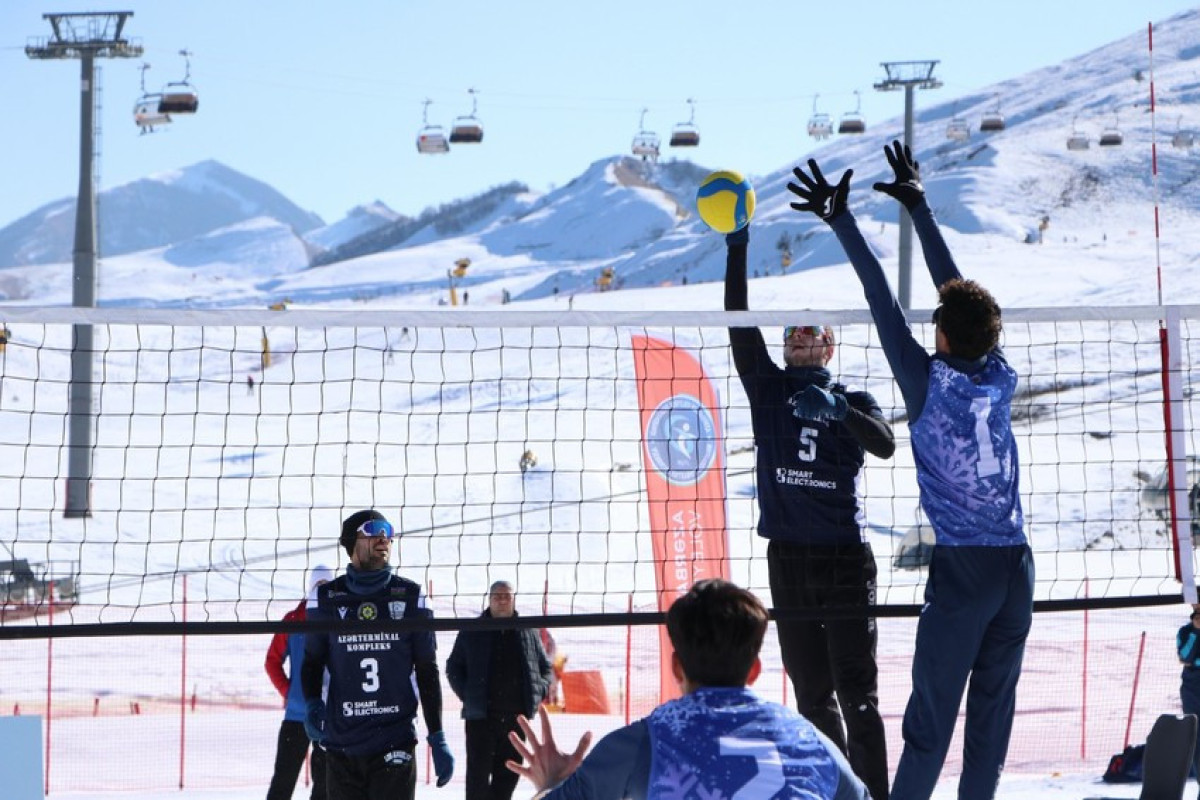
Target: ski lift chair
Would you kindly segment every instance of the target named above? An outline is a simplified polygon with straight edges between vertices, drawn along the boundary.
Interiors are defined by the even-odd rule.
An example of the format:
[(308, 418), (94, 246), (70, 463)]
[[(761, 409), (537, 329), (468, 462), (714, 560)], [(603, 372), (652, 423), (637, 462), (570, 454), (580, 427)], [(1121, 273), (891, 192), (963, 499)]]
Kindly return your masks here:
[(951, 141), (958, 142), (964, 142), (969, 140), (970, 136), (970, 128), (966, 121), (956, 117), (948, 123), (946, 131), (946, 138)]
[(827, 113), (817, 111), (817, 100), (820, 95), (814, 95), (813, 109), (813, 113), (807, 124), (807, 132), (809, 136), (819, 141), (829, 138), (833, 132), (833, 126), (831, 118)]
[(162, 90), (157, 111), (161, 114), (169, 114), (174, 113), (187, 114), (196, 113), (198, 109), (198, 93), (189, 81), (190, 75), (190, 52), (182, 49), (179, 54), (185, 56), (185, 76), (181, 81), (168, 83)]
[(473, 88), (468, 91), (472, 97), (472, 109), (470, 114), (458, 117), (453, 122), (449, 139), (449, 143), (481, 143), (483, 139), (483, 130), (481, 122), (476, 116), (477, 104), (475, 97), (476, 92)]
[(429, 124), (427, 118), (427, 108), (433, 102), (427, 98), (424, 102), (423, 115), (423, 126), (419, 131), (417, 137), (417, 148), (419, 154), (441, 154), (449, 152), (449, 143), (442, 126)]
[(155, 128), (171, 123), (172, 119), (169, 114), (160, 113), (159, 108), (161, 98), (158, 94), (144, 96), (135, 103), (133, 113), (135, 122), (142, 134), (153, 132)]
[(673, 129), (669, 141), (669, 147), (694, 147), (699, 145), (700, 141), (699, 131), (694, 122), (694, 113), (695, 105), (693, 99), (688, 98), (688, 103), (691, 108), (691, 112), (688, 121), (676, 124)]
[(141, 66), (141, 83), (142, 95), (135, 103), (133, 113), (134, 119), (142, 134), (153, 132), (154, 128), (171, 122), (170, 115), (158, 112), (161, 99), (161, 94), (147, 93), (145, 87), (145, 71), (151, 67), (144, 62)]
[(1072, 119), (1072, 130), (1067, 142), (1067, 149), (1071, 151), (1080, 151), (1090, 149), (1090, 142), (1086, 135), (1079, 131), (1076, 126), (1076, 118)]
[(980, 132), (986, 133), (1003, 131), (1006, 127), (1005, 118), (998, 108), (993, 110), (986, 112), (981, 119), (980, 126)]
[(1102, 131), (1098, 141), (1099, 146), (1105, 147), (1119, 146), (1123, 144), (1123, 135), (1119, 128), (1113, 127)]
[(1175, 148), (1182, 149), (1190, 149), (1194, 143), (1194, 136), (1192, 132), (1182, 129), (1182, 117), (1180, 117), (1177, 123), (1177, 129), (1172, 138), (1172, 144)]
[(638, 133), (634, 137), (631, 144), (631, 151), (633, 155), (642, 157), (644, 159), (657, 160), (660, 150), (660, 137), (655, 133), (644, 128), (644, 119), (647, 109), (643, 109), (641, 113), (641, 120)]
[(855, 111), (843, 114), (839, 121), (838, 130), (838, 134), (863, 134), (866, 128), (865, 121), (860, 112), (861, 108), (861, 95), (857, 89), (854, 93), (857, 99)]

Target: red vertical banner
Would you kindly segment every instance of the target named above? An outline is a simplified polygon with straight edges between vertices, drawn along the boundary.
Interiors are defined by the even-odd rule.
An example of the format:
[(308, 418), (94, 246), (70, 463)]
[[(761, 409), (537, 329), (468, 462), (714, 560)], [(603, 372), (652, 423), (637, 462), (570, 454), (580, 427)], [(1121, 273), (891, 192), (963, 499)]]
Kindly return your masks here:
[[(664, 612), (699, 579), (729, 577), (723, 434), (715, 391), (699, 362), (690, 353), (668, 342), (648, 336), (631, 337), (642, 427), (643, 452), (659, 610)], [(660, 626), (660, 701), (679, 696), (668, 655), (673, 652), (664, 626)]]

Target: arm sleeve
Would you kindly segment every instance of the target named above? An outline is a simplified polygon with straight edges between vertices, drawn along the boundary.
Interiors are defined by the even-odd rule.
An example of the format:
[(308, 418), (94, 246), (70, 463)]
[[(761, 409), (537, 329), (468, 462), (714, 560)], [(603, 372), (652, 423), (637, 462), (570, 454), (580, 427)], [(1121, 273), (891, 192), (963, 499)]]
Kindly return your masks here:
[[(326, 632), (314, 632), (306, 634), (305, 645), (305, 654), (301, 669), (301, 686), (305, 700), (322, 699), (324, 678), (328, 658), (329, 636)], [(316, 613), (316, 609), (310, 606), (308, 613), (308, 620), (320, 619), (320, 615)]]
[(1194, 667), (1200, 659), (1200, 632), (1189, 623), (1181, 627), (1177, 634), (1177, 652), (1180, 661)]
[(843, 422), (848, 429), (865, 451), (881, 459), (890, 459), (895, 451), (895, 440), (892, 428), (883, 415), (881, 410), (870, 395), (862, 392), (846, 395), (849, 405), (848, 412)]
[[(737, 327), (728, 329), (733, 361), (749, 400), (752, 404), (756, 402), (756, 377), (778, 370), (768, 353), (761, 331), (756, 327)], [(747, 228), (727, 236), (727, 263), (725, 281), (725, 311), (748, 310), (747, 258), (748, 242)]]
[[(649, 784), (649, 734), (644, 721), (639, 721), (609, 733), (596, 744), (575, 772), (562, 783), (539, 796), (548, 800), (590, 800), (594, 798), (621, 798), (633, 796), (644, 796)], [(640, 787), (640, 794), (633, 793), (630, 787)]]
[(923, 199), (910, 213), (923, 251), (927, 267), (935, 287), (941, 287), (945, 282), (962, 276), (946, 244), (927, 201)]
[(466, 645), (464, 641), (466, 637), (466, 633), (460, 632), (457, 636), (446, 664), (446, 676), (448, 684), (457, 697), (462, 699), (466, 681)]
[(284, 668), (284, 664), (288, 654), (288, 634), (278, 631), (272, 638), (265, 660), (265, 669), (274, 687), (281, 696), (286, 699), (290, 684), (288, 676)]
[(859, 278), (881, 340), (881, 344), (902, 394), (910, 421), (915, 420), (923, 409), (928, 384), (930, 357), (911, 332), (900, 304), (888, 284), (881, 265), (862, 235), (852, 214), (847, 210), (832, 221), (831, 225)]
[(442, 694), (439, 669), (435, 660), (417, 661), (414, 666), (420, 704), (427, 731), (431, 735), (443, 730), (442, 717)]

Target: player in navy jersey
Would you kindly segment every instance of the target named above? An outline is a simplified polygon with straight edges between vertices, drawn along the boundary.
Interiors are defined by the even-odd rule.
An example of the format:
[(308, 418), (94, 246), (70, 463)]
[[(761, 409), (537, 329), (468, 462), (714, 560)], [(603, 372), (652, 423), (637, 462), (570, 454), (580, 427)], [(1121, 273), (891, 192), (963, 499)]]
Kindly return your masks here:
[(824, 800), (869, 800), (867, 789), (853, 773), (841, 752), (809, 722), (788, 707), (762, 700), (746, 687), (760, 674), (759, 650), (768, 624), (767, 610), (753, 594), (728, 582), (715, 579), (698, 582), (669, 608), (666, 625), (673, 649), (671, 665), (683, 696), (660, 706), (646, 718), (606, 735), (586, 758), (582, 757), (592, 738), (586, 733), (573, 754), (558, 752), (545, 708), (540, 709), (541, 737), (523, 715), (519, 720), (527, 740), (510, 733), (510, 739), (525, 763), (508, 762), (511, 769), (529, 780), (545, 800), (613, 800), (675, 797), (820, 798)]
[[(1183, 665), (1181, 676), (1180, 694), (1183, 713), (1200, 716), (1200, 605), (1193, 605), (1189, 621), (1178, 630), (1176, 638), (1177, 654)], [(1200, 782), (1200, 737), (1198, 737), (1193, 753), (1193, 771)]]
[[(888, 797), (888, 769), (884, 725), (878, 709), (877, 631), (874, 617), (830, 615), (827, 608), (874, 606), (877, 569), (872, 550), (864, 535), (864, 518), (859, 495), (859, 479), (866, 453), (889, 459), (895, 451), (894, 434), (871, 393), (850, 390), (834, 380), (828, 368), (837, 346), (830, 326), (787, 326), (784, 331), (782, 368), (773, 361), (758, 327), (733, 327), (729, 331), (733, 360), (748, 399), (756, 449), (756, 484), (759, 509), (758, 534), (769, 541), (766, 559), (783, 663), (794, 685), (798, 710), (847, 755), (853, 768), (877, 800)], [(727, 235), (726, 310), (748, 309), (747, 258), (749, 227)], [(795, 611), (808, 612), (809, 618), (786, 615)]]
[[(394, 529), (379, 511), (365, 510), (351, 515), (342, 524), (340, 542), (351, 558), (345, 574), (320, 587), (307, 612), (310, 622), (342, 621), (333, 631), (307, 634), (301, 678), (307, 709), (305, 726), (310, 738), (326, 747), (327, 790), (330, 800), (413, 800), (416, 778), (414, 755), (417, 740), (415, 721), (419, 701), (427, 730), (439, 787), (451, 780), (454, 763), (443, 732), (440, 676), (436, 659), (436, 643), (433, 631), (402, 631), (381, 629), (372, 622), (431, 617), (418, 584), (393, 574), (389, 562)], [(322, 674), (329, 672), (328, 697), (322, 698)]]
[(873, 186), (902, 203), (911, 215), (940, 302), (932, 320), (936, 325), (935, 354), (928, 354), (911, 332), (902, 309), (847, 206), (851, 169), (834, 185), (828, 184), (815, 161), (808, 160), (809, 174), (797, 167), (788, 188), (801, 199), (791, 207), (821, 216), (834, 230), (861, 282), (887, 358), (904, 399), (909, 423), (921, 505), (936, 535), (914, 650), (911, 694), (903, 722), (904, 747), (890, 794), (893, 800), (930, 797), (945, 760), (964, 688), (967, 692), (963, 766), (958, 797), (985, 800), (994, 796), (1007, 752), (1025, 643), (1032, 622), (1033, 558), (1025, 536), (1019, 492), (1017, 446), (1012, 430), (1011, 405), (1018, 377), (1000, 350), (1001, 310), (991, 294), (979, 284), (962, 277), (934, 219), (909, 148), (897, 142), (885, 150), (895, 180)]

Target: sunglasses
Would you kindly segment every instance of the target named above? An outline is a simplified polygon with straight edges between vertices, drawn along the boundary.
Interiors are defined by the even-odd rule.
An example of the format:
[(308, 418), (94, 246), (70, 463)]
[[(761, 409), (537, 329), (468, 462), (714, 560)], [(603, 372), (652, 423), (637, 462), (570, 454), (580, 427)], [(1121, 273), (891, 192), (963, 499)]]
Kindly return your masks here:
[(823, 326), (815, 325), (809, 325), (805, 326), (785, 326), (783, 336), (785, 342), (789, 339), (796, 333), (800, 333), (809, 335), (813, 337), (820, 337), (824, 336), (825, 330)]
[(394, 538), (395, 532), (391, 523), (385, 520), (377, 519), (372, 519), (365, 522), (357, 528), (357, 534), (370, 538), (382, 537), (389, 539)]

